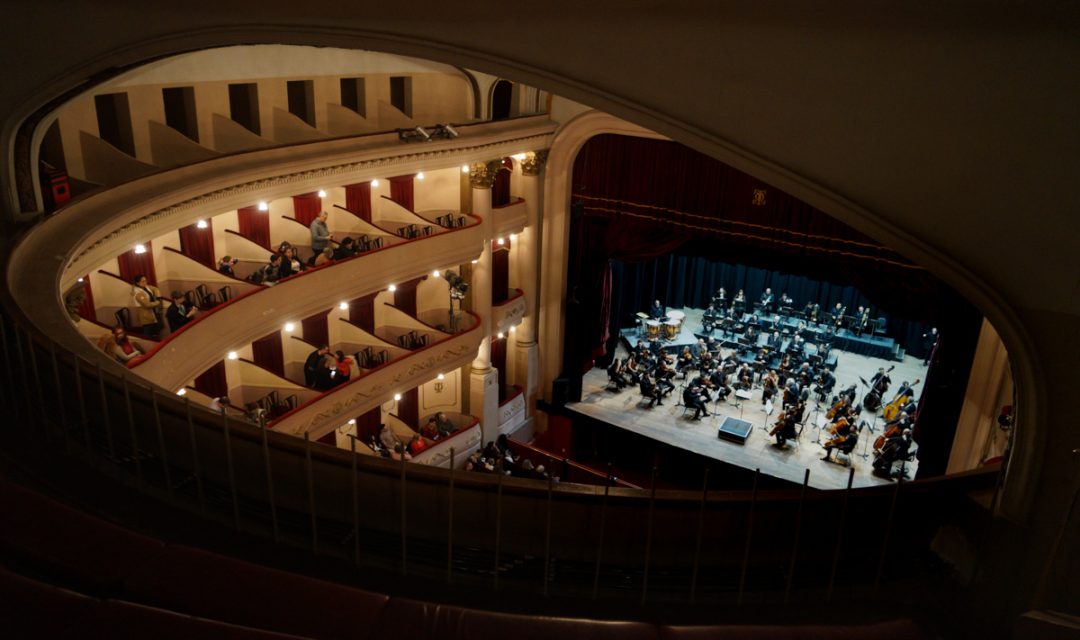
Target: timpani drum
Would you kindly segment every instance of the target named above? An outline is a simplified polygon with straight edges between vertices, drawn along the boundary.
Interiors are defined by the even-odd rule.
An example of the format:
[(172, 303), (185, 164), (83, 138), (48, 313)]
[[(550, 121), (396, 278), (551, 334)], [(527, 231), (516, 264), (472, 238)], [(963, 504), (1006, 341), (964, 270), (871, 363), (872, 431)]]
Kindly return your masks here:
[(645, 322), (647, 335), (649, 340), (655, 340), (659, 338), (660, 334), (660, 322), (655, 320), (649, 320)]
[(685, 318), (685, 313), (682, 311), (673, 310), (668, 312), (668, 319), (678, 321), (680, 324)]
[(669, 320), (664, 323), (665, 336), (667, 340), (675, 340), (679, 333), (681, 322), (676, 320)]

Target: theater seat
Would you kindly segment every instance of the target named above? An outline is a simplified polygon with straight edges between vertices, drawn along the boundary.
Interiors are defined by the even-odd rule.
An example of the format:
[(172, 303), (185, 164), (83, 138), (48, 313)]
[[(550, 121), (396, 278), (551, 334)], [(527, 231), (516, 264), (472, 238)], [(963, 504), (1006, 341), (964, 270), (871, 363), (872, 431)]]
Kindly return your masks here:
[(68, 633), (98, 602), (92, 598), (64, 589), (37, 581), (0, 568), (0, 619), (4, 636), (12, 638), (28, 638), (32, 637), (49, 638), (61, 637)]
[(249, 627), (322, 638), (373, 638), (371, 631), (389, 597), (272, 569), (188, 547), (170, 546), (163, 553), (131, 575), (124, 585), (124, 599), (192, 615)]
[(384, 609), (376, 637), (383, 638), (437, 638), (441, 640), (485, 640), (491, 638), (522, 640), (653, 640), (658, 639), (656, 627), (646, 623), (526, 616), (498, 613), (422, 602), (394, 597)]

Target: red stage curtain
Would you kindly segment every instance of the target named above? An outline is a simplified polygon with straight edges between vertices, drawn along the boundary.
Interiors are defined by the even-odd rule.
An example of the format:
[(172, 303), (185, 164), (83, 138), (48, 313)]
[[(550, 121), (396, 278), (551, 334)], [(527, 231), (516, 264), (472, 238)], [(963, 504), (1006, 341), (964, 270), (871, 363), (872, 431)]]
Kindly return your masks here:
[(502, 303), (509, 297), (509, 271), (510, 239), (504, 239), (505, 245), (499, 246), (493, 242), (492, 259), (492, 303), (496, 305)]
[(351, 301), (349, 305), (349, 321), (363, 330), (369, 333), (374, 333), (374, 301), (377, 294), (370, 294)]
[(491, 341), (491, 364), (497, 370), (498, 378), (498, 398), (500, 403), (504, 401), (507, 395), (507, 373), (506, 369), (507, 351), (507, 338), (493, 338)]
[(137, 275), (141, 274), (146, 276), (149, 284), (157, 286), (151, 243), (148, 241), (144, 243), (146, 250), (143, 254), (136, 254), (132, 249), (118, 256), (119, 276), (127, 282), (132, 282)]
[(417, 294), (416, 289), (418, 285), (423, 278), (418, 278), (398, 285), (394, 293), (394, 306), (410, 316), (416, 317), (417, 310)]
[(371, 182), (364, 182), (345, 186), (345, 208), (363, 220), (368, 222), (372, 221)]
[(89, 275), (83, 277), (82, 285), (84, 293), (84, 298), (77, 308), (77, 314), (88, 320), (97, 322), (96, 312), (93, 301), (93, 297), (91, 289)]
[(228, 392), (228, 386), (226, 376), (225, 364), (223, 360), (208, 369), (202, 374), (194, 379), (194, 388), (200, 392), (211, 397), (219, 397), (226, 396)]
[(211, 220), (206, 220), (207, 225), (206, 229), (200, 229), (194, 224), (179, 229), (180, 247), (181, 252), (188, 257), (212, 269), (216, 268)]
[(377, 406), (363, 414), (356, 417), (356, 427), (357, 439), (364, 443), (370, 444), (373, 438), (377, 438), (381, 421), (381, 408)]
[(314, 345), (329, 344), (328, 337), (328, 324), (327, 317), (330, 309), (328, 309), (302, 320), (303, 339), (308, 342)]
[(271, 251), (269, 217), (268, 212), (260, 212), (256, 206), (251, 206), (238, 209), (238, 220), (239, 234), (270, 251)]
[(306, 226), (310, 225), (322, 210), (322, 200), (317, 193), (308, 193), (295, 196), (293, 196), (294, 214), (295, 219)]
[(513, 162), (511, 158), (504, 158), (501, 167), (496, 173), (496, 177), (492, 189), (492, 207), (499, 207), (509, 204), (511, 200), (510, 186), (513, 167)]
[(414, 388), (401, 394), (401, 399), (397, 404), (397, 417), (415, 430), (419, 428), (418, 401), (418, 388)]
[(390, 186), (390, 198), (397, 203), (409, 210), (412, 211), (414, 206), (414, 174), (394, 177), (389, 178)]
[(254, 363), (274, 373), (279, 376), (284, 377), (284, 365), (283, 350), (280, 331), (276, 331), (257, 340), (252, 343), (253, 359)]

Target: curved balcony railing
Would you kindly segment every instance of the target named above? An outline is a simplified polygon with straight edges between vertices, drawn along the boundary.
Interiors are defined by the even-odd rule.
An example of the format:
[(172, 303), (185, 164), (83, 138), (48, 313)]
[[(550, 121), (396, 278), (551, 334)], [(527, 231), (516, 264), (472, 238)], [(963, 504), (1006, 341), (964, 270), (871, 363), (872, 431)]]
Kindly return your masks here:
[(354, 299), (423, 273), (429, 264), (452, 264), (466, 262), (475, 257), (481, 244), (480, 222), (474, 221), (471, 225), (400, 243), (354, 256), (334, 263), (311, 269), (279, 281), (275, 286), (262, 288), (215, 307), (161, 342), (144, 357), (132, 362), (140, 376), (169, 389), (177, 388), (220, 360), (228, 349), (248, 343), (281, 327), (285, 322), (307, 317), (342, 299)]
[(275, 431), (318, 438), (353, 417), (378, 406), (393, 394), (413, 388), (429, 380), (439, 373), (463, 366), (474, 359), (482, 337), (479, 318), (473, 314), (466, 312), (473, 321), (470, 328), (439, 341), (398, 357), (369, 370), (361, 370), (361, 374), (297, 407), (272, 422), (268, 427)]
[(466, 458), (474, 451), (478, 450), (482, 445), (482, 431), (479, 424), (479, 418), (465, 414), (447, 413), (447, 418), (458, 425), (458, 429), (448, 436), (440, 439), (431, 444), (423, 451), (413, 457), (413, 462), (443, 468), (448, 468), (453, 464), (454, 468), (461, 468)]
[(525, 199), (516, 198), (508, 204), (492, 208), (493, 222), (493, 231), (496, 236), (503, 236), (521, 232), (527, 224), (527, 212)]
[(508, 396), (499, 404), (498, 411), (498, 429), (500, 434), (505, 433), (509, 433), (513, 431), (525, 421), (525, 400), (523, 389), (519, 386), (514, 385), (508, 389)]
[(527, 303), (522, 289), (511, 289), (511, 295), (504, 301), (492, 306), (491, 316), (492, 333), (506, 332), (521, 321), (527, 311)]

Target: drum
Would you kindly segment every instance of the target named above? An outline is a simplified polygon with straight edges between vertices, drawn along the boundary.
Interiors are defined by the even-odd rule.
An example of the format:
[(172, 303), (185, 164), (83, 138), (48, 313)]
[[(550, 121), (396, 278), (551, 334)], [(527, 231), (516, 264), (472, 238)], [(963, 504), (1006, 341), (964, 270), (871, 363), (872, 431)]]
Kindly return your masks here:
[(685, 318), (685, 313), (681, 311), (674, 310), (668, 312), (668, 318), (671, 320), (678, 321), (680, 324)]
[(658, 339), (660, 334), (660, 322), (653, 320), (649, 320), (645, 322), (647, 334), (649, 339), (652, 340)]
[(665, 337), (669, 340), (674, 340), (679, 334), (680, 321), (673, 320), (669, 320), (664, 323)]

